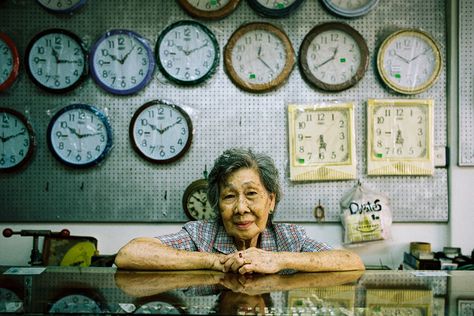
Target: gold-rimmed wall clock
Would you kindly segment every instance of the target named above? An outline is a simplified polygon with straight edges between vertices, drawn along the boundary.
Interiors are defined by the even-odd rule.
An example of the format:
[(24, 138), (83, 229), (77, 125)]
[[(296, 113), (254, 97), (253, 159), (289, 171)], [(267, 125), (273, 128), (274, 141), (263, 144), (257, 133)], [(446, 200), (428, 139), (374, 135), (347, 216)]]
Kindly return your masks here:
[(300, 47), (299, 60), (300, 68), (306, 80), (311, 84), (320, 89), (328, 91), (341, 91), (349, 88), (362, 79), (368, 67), (369, 59), (369, 51), (366, 43), (362, 35), (353, 28), (347, 24), (338, 22), (330, 22), (315, 26), (305, 37)]
[(442, 62), (440, 49), (433, 37), (427, 33), (416, 29), (404, 29), (391, 34), (382, 43), (378, 51), (377, 60), (377, 68), (380, 76), (384, 83), (391, 89), (402, 94), (417, 94), (425, 91), (431, 87), (437, 80), (441, 72)]
[(227, 73), (232, 81), (239, 87), (244, 90), (252, 92), (266, 92), (277, 88), (283, 84), (289, 76), (293, 68), (295, 61), (295, 56), (293, 47), (288, 37), (283, 30), (269, 23), (263, 22), (256, 22), (246, 24), (238, 28), (231, 36), (224, 49), (224, 63)]
[(356, 162), (353, 103), (346, 103), (306, 105), (289, 104), (288, 109), (288, 123), (290, 170), (290, 179), (294, 181), (327, 180), (355, 179), (356, 175)]
[(367, 175), (432, 175), (434, 171), (434, 140), (433, 113), (434, 101), (429, 99), (411, 99), (389, 100), (369, 99), (367, 106), (367, 128), (368, 132), (367, 141)]
[(237, 7), (241, 0), (178, 0), (178, 2), (185, 11), (190, 15), (196, 18), (207, 20), (216, 20), (221, 19), (227, 16), (234, 11)]

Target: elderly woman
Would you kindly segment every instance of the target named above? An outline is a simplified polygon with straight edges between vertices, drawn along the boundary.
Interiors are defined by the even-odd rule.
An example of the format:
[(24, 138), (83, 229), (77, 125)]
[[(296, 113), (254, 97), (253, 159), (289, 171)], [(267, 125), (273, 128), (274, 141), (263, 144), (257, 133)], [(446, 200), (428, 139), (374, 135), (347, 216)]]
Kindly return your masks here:
[(364, 266), (360, 258), (354, 253), (344, 250), (336, 250), (323, 243), (308, 238), (302, 227), (292, 224), (273, 223), (271, 219), (281, 196), (278, 172), (271, 158), (265, 155), (257, 154), (249, 150), (229, 149), (216, 159), (214, 166), (209, 175), (208, 200), (220, 215), (219, 221), (194, 221), (186, 223), (179, 233), (154, 238), (144, 237), (134, 239), (119, 250), (115, 260), (117, 267), (127, 269), (156, 270), (179, 270), (210, 269), (224, 272), (249, 273), (274, 273), (288, 269), (309, 272), (332, 271), (363, 270)]

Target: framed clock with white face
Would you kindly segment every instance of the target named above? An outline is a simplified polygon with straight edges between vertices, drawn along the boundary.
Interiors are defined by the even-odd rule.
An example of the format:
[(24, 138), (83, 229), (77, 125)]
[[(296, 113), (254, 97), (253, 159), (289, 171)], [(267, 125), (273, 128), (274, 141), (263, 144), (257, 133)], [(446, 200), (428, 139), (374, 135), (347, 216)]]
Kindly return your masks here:
[(356, 160), (353, 103), (338, 103), (336, 104), (306, 105), (289, 104), (288, 109), (288, 124), (290, 168), (290, 179), (294, 181), (333, 180), (354, 179), (356, 175)]
[(108, 119), (104, 112), (94, 106), (86, 104), (71, 104), (61, 109), (52, 117), (47, 130), (47, 140), (48, 146), (54, 157), (67, 166), (77, 168), (82, 168), (95, 166), (105, 159), (109, 153), (112, 147), (112, 130)]
[(106, 91), (113, 94), (122, 95), (129, 95), (134, 94), (143, 89), (152, 79), (155, 67), (155, 62), (152, 50), (147, 40), (138, 34), (132, 31), (120, 29), (116, 29), (107, 32), (97, 40), (91, 49), (90, 56), (91, 61), (90, 64), (92, 77), (97, 84)]
[(300, 49), (299, 58), (300, 68), (306, 80), (311, 84), (320, 89), (328, 91), (341, 91), (350, 88), (362, 79), (368, 67), (369, 59), (369, 53), (367, 45), (363, 37), (357, 31), (347, 24), (338, 22), (330, 22), (316, 26), (307, 34), (302, 43)]
[(377, 5), (379, 0), (321, 0), (328, 10), (333, 13), (339, 16), (347, 18), (354, 18), (362, 16), (370, 12)]
[(48, 29), (37, 34), (30, 42), (26, 50), (26, 67), (27, 73), (34, 84), (46, 91), (54, 93), (62, 93), (70, 91), (79, 86), (87, 76), (88, 71), (87, 62), (87, 54), (82, 41), (78, 36), (71, 32), (63, 29)]
[(31, 125), (25, 115), (13, 109), (0, 107), (0, 173), (16, 171), (27, 165), (32, 157), (37, 144), (35, 134)]
[(134, 114), (131, 121), (129, 129), (130, 139), (133, 147), (141, 157), (151, 162), (160, 164), (173, 162), (184, 156), (190, 147), (192, 141), (193, 129), (191, 118), (185, 110), (177, 105), (165, 100), (153, 100), (142, 105)]
[(393, 33), (386, 38), (381, 45), (378, 51), (377, 60), (377, 68), (380, 76), (384, 83), (391, 89), (399, 93), (406, 94), (417, 94), (425, 91), (431, 87), (437, 80), (441, 72), (442, 63), (440, 48), (431, 36), (427, 33), (419, 30), (411, 29), (405, 29)]
[(294, 66), (295, 60), (295, 54), (291, 43), (287, 35), (279, 28), (269, 23), (263, 22), (252, 22), (244, 25), (240, 27), (232, 34), (225, 47), (224, 52), (224, 64), (227, 72), (231, 80), (239, 87), (244, 90), (251, 92), (265, 92), (276, 89), (284, 83), (288, 78)]
[(208, 20), (216, 20), (221, 19), (227, 16), (234, 11), (237, 7), (241, 0), (182, 0), (178, 0), (178, 2), (185, 11), (190, 15), (196, 18)]
[(286, 17), (297, 9), (305, 0), (247, 0), (249, 6), (253, 9), (260, 15), (265, 17), (276, 18), (281, 18)]
[(432, 175), (434, 171), (434, 153), (433, 100), (426, 99), (412, 99), (388, 100), (369, 99), (367, 110), (368, 133), (367, 144), (367, 169), (368, 175)]
[(86, 4), (87, 0), (37, 0), (37, 2), (47, 10), (53, 13), (71, 13), (77, 10)]
[(214, 35), (207, 27), (200, 23), (186, 20), (177, 22), (167, 27), (159, 36), (156, 47), (156, 57), (158, 65), (161, 71), (167, 78), (176, 83), (184, 85), (198, 84), (210, 78), (215, 71), (219, 61), (219, 48), (218, 43)]
[(193, 181), (186, 189), (183, 195), (182, 202), (184, 211), (188, 217), (192, 220), (213, 220), (217, 219), (218, 215), (212, 207), (209, 202), (207, 198), (207, 194), (208, 182), (206, 179), (198, 179), (200, 180)]
[(6, 33), (0, 32), (0, 92), (4, 91), (11, 87), (18, 77), (19, 73), (20, 63), (20, 59), (18, 50), (16, 45), (14, 42)]

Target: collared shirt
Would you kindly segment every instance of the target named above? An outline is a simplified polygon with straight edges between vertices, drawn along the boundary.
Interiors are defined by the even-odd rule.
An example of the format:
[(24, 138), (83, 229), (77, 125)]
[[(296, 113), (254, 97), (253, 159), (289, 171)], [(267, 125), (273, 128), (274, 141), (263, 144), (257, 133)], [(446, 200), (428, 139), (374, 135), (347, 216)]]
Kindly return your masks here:
[[(165, 244), (174, 248), (183, 250), (228, 254), (233, 253), (237, 251), (232, 237), (227, 234), (223, 225), (217, 221), (211, 221), (204, 220), (200, 221), (193, 221), (186, 223), (178, 233), (160, 236), (156, 237)], [(260, 249), (268, 251), (289, 252), (318, 252), (332, 249), (329, 245), (308, 238), (303, 227), (299, 225), (283, 223), (278, 223), (267, 226), (260, 236)]]

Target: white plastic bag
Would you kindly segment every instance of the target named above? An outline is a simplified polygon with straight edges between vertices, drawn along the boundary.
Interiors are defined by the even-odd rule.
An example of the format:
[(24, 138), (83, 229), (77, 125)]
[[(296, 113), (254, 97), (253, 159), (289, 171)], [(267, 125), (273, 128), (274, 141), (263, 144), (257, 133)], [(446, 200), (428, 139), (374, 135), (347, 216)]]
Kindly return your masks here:
[(381, 240), (385, 240), (391, 238), (391, 229), (392, 217), (388, 199), (385, 195), (375, 192), (362, 185), (360, 182), (344, 195), (340, 202), (341, 210), (341, 219), (344, 229), (344, 244), (353, 244)]

